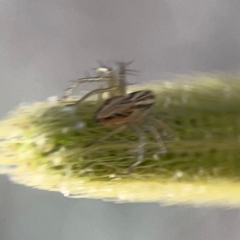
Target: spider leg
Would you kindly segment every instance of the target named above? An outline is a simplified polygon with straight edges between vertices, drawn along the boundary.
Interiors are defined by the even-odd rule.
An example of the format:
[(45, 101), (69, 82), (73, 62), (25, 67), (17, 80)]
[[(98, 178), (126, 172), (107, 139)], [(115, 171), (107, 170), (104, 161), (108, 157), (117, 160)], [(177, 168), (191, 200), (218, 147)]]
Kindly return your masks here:
[(79, 85), (83, 83), (90, 82), (102, 82), (109, 81), (109, 78), (105, 77), (106, 78), (101, 77), (97, 77), (93, 78), (89, 77), (90, 78), (82, 78), (74, 81), (74, 83), (67, 89), (66, 90), (63, 95), (61, 99), (59, 100), (62, 100), (68, 98)]
[(116, 77), (113, 72), (112, 70), (110, 73), (109, 71), (108, 80), (108, 87), (111, 88), (115, 87), (115, 89), (110, 90), (109, 93), (109, 97), (112, 97), (118, 95), (119, 84), (118, 83)]
[[(96, 68), (92, 68), (96, 70), (98, 76), (103, 78), (107, 78), (108, 86), (109, 87), (111, 87), (118, 86), (118, 82), (116, 81), (116, 77), (115, 77), (113, 69), (104, 64), (102, 61), (98, 61), (100, 67)], [(115, 90), (111, 90), (113, 91), (109, 91), (109, 96), (111, 97), (117, 95), (117, 91)], [(102, 99), (102, 94), (99, 94), (99, 99)], [(99, 86), (99, 88), (102, 88), (102, 86)]]
[(91, 91), (85, 95), (80, 99), (75, 102), (76, 103), (70, 104), (69, 104), (70, 106), (74, 105), (78, 105), (86, 99), (92, 95), (97, 94), (98, 94), (111, 91), (117, 89), (117, 87), (109, 87), (111, 88), (96, 89)]
[(167, 153), (167, 149), (162, 138), (160, 134), (154, 126), (147, 126), (147, 127), (149, 130), (153, 135), (157, 143), (158, 143), (159, 151), (160, 154), (164, 154)]
[(75, 83), (70, 86), (70, 87), (66, 89), (61, 99), (59, 100), (63, 100), (69, 97), (73, 92), (80, 84), (81, 83), (76, 82)]
[(129, 61), (131, 62), (115, 62), (118, 68), (117, 71), (117, 75), (119, 86), (119, 91), (120, 95), (124, 96), (125, 95), (127, 94), (126, 87), (126, 75), (130, 75), (134, 73), (136, 73), (136, 71), (131, 69), (127, 69), (125, 68), (133, 62), (134, 61)]
[(171, 136), (174, 134), (174, 130), (167, 124), (163, 121), (161, 119), (151, 118), (154, 119), (155, 122), (159, 124), (157, 125), (159, 125), (167, 130), (169, 134), (168, 136), (170, 137)]
[[(109, 88), (111, 87), (115, 87), (118, 86), (118, 81), (117, 81), (115, 72), (112, 68), (105, 66), (107, 65), (102, 65), (101, 67), (101, 64), (99, 68), (95, 68), (99, 76), (104, 77), (106, 78), (107, 76), (107, 83)], [(117, 95), (118, 95), (118, 90), (116, 87), (116, 89), (109, 91), (109, 96), (111, 97)]]
[(84, 147), (88, 147), (96, 143), (102, 142), (103, 141), (107, 139), (115, 134), (118, 134), (116, 133), (120, 132), (126, 128), (126, 125), (122, 125), (120, 126), (107, 134), (91, 142), (86, 144)]
[(146, 144), (146, 138), (144, 133), (139, 127), (135, 126), (134, 125), (134, 130), (136, 131), (139, 138), (139, 141), (137, 146), (137, 150), (138, 154), (137, 159), (135, 162), (131, 164), (128, 170), (128, 174), (129, 173), (138, 165), (143, 162), (144, 158), (144, 152), (145, 148), (144, 148)]
[[(98, 101), (99, 103), (103, 101), (103, 93), (100, 93), (98, 96)], [(99, 89), (103, 89), (103, 84), (101, 83), (99, 83)]]

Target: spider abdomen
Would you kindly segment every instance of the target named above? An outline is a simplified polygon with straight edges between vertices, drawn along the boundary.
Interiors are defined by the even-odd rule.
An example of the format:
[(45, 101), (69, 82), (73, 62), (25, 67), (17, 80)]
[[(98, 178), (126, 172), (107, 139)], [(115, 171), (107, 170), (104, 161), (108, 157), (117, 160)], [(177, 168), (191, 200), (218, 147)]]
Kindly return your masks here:
[(132, 119), (133, 115), (136, 111), (140, 111), (144, 112), (145, 110), (149, 110), (149, 109), (155, 102), (155, 96), (152, 91), (147, 90), (145, 91), (138, 91), (130, 93), (124, 96), (115, 96), (110, 98), (105, 101), (102, 105), (96, 112), (94, 116), (94, 121), (97, 123), (108, 126), (119, 125), (127, 123), (136, 119)]

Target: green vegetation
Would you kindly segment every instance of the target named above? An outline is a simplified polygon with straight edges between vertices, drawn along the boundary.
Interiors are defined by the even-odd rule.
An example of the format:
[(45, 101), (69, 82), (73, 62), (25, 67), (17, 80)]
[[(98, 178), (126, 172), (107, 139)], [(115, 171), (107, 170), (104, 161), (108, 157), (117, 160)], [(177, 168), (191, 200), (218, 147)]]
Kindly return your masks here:
[[(138, 140), (133, 131), (128, 129), (88, 148), (84, 148), (85, 144), (102, 136), (111, 130), (106, 127), (98, 126), (92, 121), (92, 117), (98, 106), (95, 101), (87, 101), (77, 108), (67, 107), (55, 101), (47, 101), (18, 108), (0, 123), (0, 136), (6, 140), (0, 142), (1, 152), (0, 165), (17, 165), (14, 169), (7, 168), (3, 171), (11, 174), (11, 179), (16, 182), (30, 186), (55, 191), (60, 191), (66, 195), (74, 197), (88, 197), (110, 199), (118, 201), (162, 201), (168, 204), (176, 203), (215, 204), (240, 205), (240, 145), (240, 80), (238, 76), (227, 76), (184, 76), (173, 81), (162, 81), (145, 85), (138, 85), (134, 90), (151, 89), (157, 94), (157, 101), (151, 112), (156, 118), (160, 118), (177, 132), (171, 138), (163, 138), (170, 152), (165, 155), (156, 155), (157, 145), (150, 134), (146, 133), (148, 139), (145, 151), (145, 158), (143, 163), (136, 167), (130, 175), (126, 174), (128, 168), (136, 158), (135, 148)], [(164, 136), (167, 130), (158, 127), (159, 132)]]

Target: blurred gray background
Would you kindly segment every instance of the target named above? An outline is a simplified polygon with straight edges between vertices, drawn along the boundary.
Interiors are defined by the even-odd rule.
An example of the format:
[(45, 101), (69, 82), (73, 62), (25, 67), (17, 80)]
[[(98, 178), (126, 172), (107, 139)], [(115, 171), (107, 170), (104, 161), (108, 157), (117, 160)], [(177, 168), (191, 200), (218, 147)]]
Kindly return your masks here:
[[(0, 0), (0, 104), (0, 115), (4, 116), (7, 112), (21, 103), (42, 100), (49, 96), (60, 95), (69, 84), (68, 80), (82, 77), (85, 71), (97, 66), (96, 60), (111, 61), (118, 60), (123, 61), (136, 60), (131, 67), (140, 71), (139, 76), (132, 79), (133, 82), (141, 82), (169, 77), (179, 73), (223, 71), (236, 71), (240, 67), (240, 0), (203, 0), (199, 1), (185, 0), (130, 0), (27, 0)], [(115, 204), (96, 200), (64, 198), (61, 194), (32, 189), (11, 183), (6, 176), (0, 176), (0, 240), (74, 240), (78, 239), (101, 240), (115, 239), (138, 240), (235, 240), (240, 239), (240, 218), (239, 209), (207, 208), (199, 208), (178, 206), (162, 207), (157, 204)]]

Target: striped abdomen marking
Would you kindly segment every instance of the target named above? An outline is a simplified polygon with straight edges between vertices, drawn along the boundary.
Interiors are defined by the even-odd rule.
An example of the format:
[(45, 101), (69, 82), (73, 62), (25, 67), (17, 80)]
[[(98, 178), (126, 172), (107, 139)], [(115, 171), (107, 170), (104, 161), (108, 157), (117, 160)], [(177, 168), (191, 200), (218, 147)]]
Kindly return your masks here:
[(134, 103), (134, 106), (141, 108), (150, 108), (155, 102), (156, 101), (155, 96), (152, 91), (147, 90), (145, 91), (138, 91), (130, 93), (126, 96), (130, 101)]
[(130, 120), (133, 115), (133, 113), (140, 110), (143, 111), (149, 109), (155, 102), (155, 95), (150, 91), (136, 91), (138, 92), (133, 92), (128, 94), (125, 96), (118, 96), (112, 97), (106, 100), (103, 104), (96, 112), (94, 116), (94, 121), (101, 124), (106, 125), (118, 125), (126, 123)]

